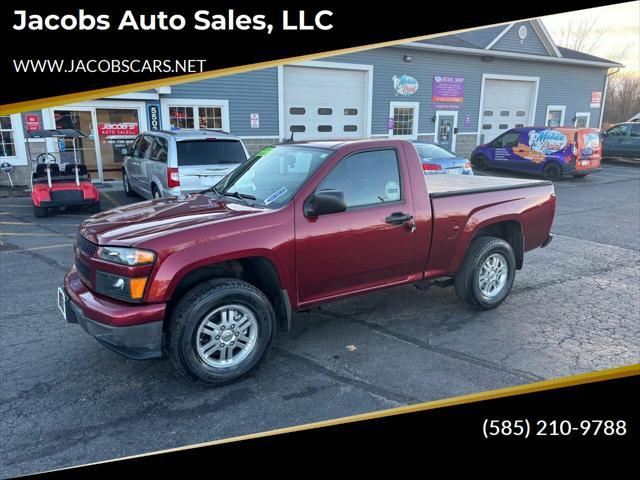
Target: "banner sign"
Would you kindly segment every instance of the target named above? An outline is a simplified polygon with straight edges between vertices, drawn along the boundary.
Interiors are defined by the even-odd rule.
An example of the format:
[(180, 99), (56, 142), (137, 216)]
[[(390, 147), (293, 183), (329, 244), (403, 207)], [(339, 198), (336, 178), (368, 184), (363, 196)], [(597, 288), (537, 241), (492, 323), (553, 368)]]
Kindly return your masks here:
[(452, 76), (434, 76), (432, 91), (432, 102), (437, 103), (463, 103), (464, 99), (464, 77)]
[(592, 91), (591, 98), (590, 108), (600, 108), (601, 104), (602, 96), (602, 91)]

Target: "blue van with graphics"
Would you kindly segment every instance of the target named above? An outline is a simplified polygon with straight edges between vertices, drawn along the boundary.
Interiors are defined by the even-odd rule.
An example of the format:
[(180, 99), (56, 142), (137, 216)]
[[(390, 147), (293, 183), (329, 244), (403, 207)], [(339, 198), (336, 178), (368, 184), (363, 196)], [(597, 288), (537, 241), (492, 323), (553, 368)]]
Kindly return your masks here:
[(568, 174), (580, 179), (591, 173), (600, 171), (601, 147), (599, 130), (590, 128), (538, 127), (521, 127), (508, 130), (490, 142), (476, 147), (471, 155), (472, 166), (477, 170), (485, 170), (489, 168), (505, 169), (541, 175), (550, 180), (557, 180)]

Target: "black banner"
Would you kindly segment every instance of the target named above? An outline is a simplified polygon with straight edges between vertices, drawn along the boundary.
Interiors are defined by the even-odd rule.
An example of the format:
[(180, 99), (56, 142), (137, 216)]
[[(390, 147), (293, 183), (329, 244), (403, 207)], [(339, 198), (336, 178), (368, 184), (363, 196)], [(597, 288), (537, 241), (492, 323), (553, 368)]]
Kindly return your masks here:
[[(541, 2), (526, 5), (527, 9), (505, 8), (502, 2), (463, 3), (457, 6), (451, 2), (367, 4), (326, 0), (321, 2), (264, 2), (258, 3), (221, 1), (213, 2), (173, 2), (164, 6), (157, 2), (145, 7), (119, 2), (84, 3), (78, 2), (49, 2), (44, 6), (29, 3), (5, 2), (2, 18), (2, 39), (5, 53), (0, 72), (2, 83), (0, 105), (175, 76), (335, 50), (563, 12), (572, 8), (569, 2)], [(586, 0), (574, 8), (586, 8), (615, 2)]]

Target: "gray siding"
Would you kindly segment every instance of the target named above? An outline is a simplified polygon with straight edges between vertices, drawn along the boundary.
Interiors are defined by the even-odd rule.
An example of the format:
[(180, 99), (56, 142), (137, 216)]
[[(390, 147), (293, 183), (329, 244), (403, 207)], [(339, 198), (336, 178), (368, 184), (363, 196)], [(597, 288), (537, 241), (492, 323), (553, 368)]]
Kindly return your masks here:
[[(236, 135), (258, 136), (269, 135), (277, 137), (279, 133), (278, 118), (278, 97), (277, 68), (270, 68), (260, 70), (176, 85), (172, 85), (172, 93), (166, 97), (176, 98), (229, 99), (230, 132)], [(260, 117), (260, 128), (254, 129), (250, 128), (250, 113), (258, 113)]]
[[(576, 112), (591, 112), (590, 127), (598, 127), (600, 118), (600, 109), (590, 109), (591, 91), (603, 90), (607, 69), (603, 68), (496, 58), (489, 62), (482, 61), (482, 57), (476, 56), (422, 51), (388, 47), (380, 49), (327, 58), (327, 62), (332, 61), (374, 65), (372, 123), (372, 134), (386, 134), (390, 101), (411, 101), (420, 103), (419, 134), (434, 134), (435, 125), (431, 118), (436, 114), (431, 101), (433, 77), (437, 75), (450, 75), (463, 76), (465, 80), (464, 102), (458, 111), (459, 133), (477, 132), (482, 78), (483, 73), (537, 77), (540, 79), (535, 120), (536, 124), (544, 124), (547, 105), (566, 105), (565, 126), (573, 126), (572, 118)], [(419, 90), (409, 97), (397, 96), (393, 88), (392, 75), (409, 74), (419, 81)], [(404, 53), (413, 56), (413, 62), (403, 62)], [(464, 126), (464, 120), (467, 115), (471, 118), (471, 126)]]
[[(549, 56), (549, 54), (540, 38), (530, 22), (518, 22), (497, 42), (492, 46), (491, 50), (498, 50), (522, 53), (538, 55)], [(523, 25), (527, 26), (528, 31), (527, 36), (522, 42), (522, 45), (518, 33), (519, 28)]]

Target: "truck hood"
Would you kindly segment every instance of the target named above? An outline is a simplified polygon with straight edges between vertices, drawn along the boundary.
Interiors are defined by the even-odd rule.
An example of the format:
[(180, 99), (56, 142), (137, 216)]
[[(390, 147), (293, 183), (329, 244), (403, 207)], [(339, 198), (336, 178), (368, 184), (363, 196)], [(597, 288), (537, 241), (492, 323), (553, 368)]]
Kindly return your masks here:
[(142, 202), (106, 211), (93, 216), (83, 222), (80, 227), (80, 233), (90, 241), (100, 245), (131, 246), (179, 231), (232, 218), (236, 218), (265, 211), (263, 209), (229, 201), (224, 198), (211, 197), (203, 194), (193, 194)]

